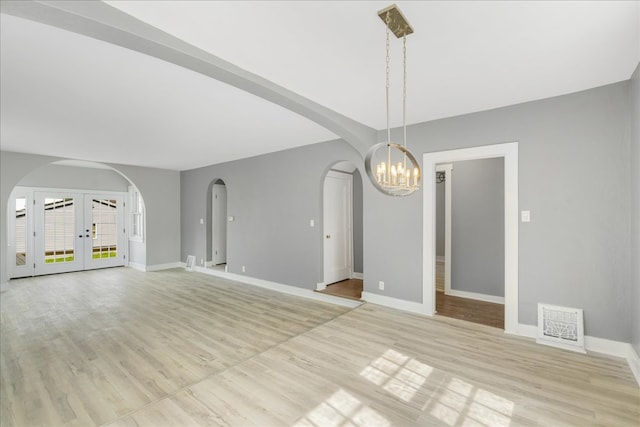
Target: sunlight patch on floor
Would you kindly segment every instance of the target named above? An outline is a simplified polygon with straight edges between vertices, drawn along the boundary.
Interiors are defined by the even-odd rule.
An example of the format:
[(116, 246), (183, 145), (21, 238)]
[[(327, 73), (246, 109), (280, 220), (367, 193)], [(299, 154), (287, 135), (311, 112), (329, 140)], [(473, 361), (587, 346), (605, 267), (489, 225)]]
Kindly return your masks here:
[(396, 351), (389, 349), (380, 357), (367, 366), (360, 374), (375, 384), (381, 386), (387, 391), (407, 402), (411, 401), (415, 394), (425, 382), (427, 378), (432, 372), (433, 368), (414, 359), (408, 357)]
[(392, 425), (387, 419), (372, 409), (366, 406), (358, 399), (344, 390), (340, 389), (327, 399), (321, 403), (298, 421), (294, 426), (297, 427), (308, 426), (319, 427), (358, 426), (380, 426), (382, 427)]
[(514, 406), (513, 402), (486, 390), (480, 388), (454, 377), (450, 379), (445, 390), (441, 391), (439, 400), (433, 403), (429, 414), (450, 426), (470, 426), (494, 427), (510, 426)]
[[(430, 389), (439, 388), (438, 393), (433, 393), (421, 409), (448, 426), (467, 426), (500, 427), (510, 425), (514, 407), (513, 402), (484, 389), (475, 386), (459, 378), (453, 377), (415, 359), (394, 350), (390, 349), (372, 362), (360, 372), (361, 376), (405, 402), (412, 402), (417, 393), (424, 388), (431, 375), (437, 373), (438, 384), (431, 384)], [(435, 400), (432, 396), (438, 396)]]

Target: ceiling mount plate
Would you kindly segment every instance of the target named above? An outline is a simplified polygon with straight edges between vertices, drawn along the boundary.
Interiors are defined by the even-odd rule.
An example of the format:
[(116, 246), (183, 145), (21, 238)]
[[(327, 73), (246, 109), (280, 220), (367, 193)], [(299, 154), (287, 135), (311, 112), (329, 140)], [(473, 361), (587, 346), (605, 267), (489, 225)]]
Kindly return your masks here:
[(401, 38), (405, 36), (413, 33), (413, 29), (399, 9), (395, 4), (393, 4), (386, 8), (379, 11), (378, 15), (383, 21), (383, 22), (387, 23), (387, 11), (389, 14), (389, 21), (388, 26), (390, 30), (397, 38)]

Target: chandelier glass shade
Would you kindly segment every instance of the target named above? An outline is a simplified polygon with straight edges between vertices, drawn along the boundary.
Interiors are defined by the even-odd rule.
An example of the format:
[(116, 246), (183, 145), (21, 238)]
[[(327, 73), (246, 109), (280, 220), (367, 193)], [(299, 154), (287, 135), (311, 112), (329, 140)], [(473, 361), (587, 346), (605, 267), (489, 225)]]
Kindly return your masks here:
[[(407, 196), (418, 190), (420, 186), (421, 176), (420, 166), (411, 152), (407, 149), (406, 126), (406, 63), (406, 35), (413, 33), (413, 30), (395, 4), (378, 12), (379, 17), (386, 23), (386, 87), (387, 141), (372, 146), (365, 157), (365, 168), (372, 183), (378, 190), (387, 195), (398, 196)], [(403, 106), (402, 110), (403, 118), (403, 145), (391, 141), (389, 97), (390, 43), (390, 32), (403, 40)]]
[(370, 179), (376, 188), (385, 194), (396, 196), (405, 196), (411, 194), (417, 190), (421, 179), (419, 166), (413, 154), (402, 145), (391, 142), (382, 142), (371, 147), (365, 159), (365, 168)]

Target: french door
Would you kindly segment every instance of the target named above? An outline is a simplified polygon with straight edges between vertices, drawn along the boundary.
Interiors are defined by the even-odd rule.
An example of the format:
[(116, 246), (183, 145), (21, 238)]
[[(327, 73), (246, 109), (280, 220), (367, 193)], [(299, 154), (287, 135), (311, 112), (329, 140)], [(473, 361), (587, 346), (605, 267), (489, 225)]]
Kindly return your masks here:
[[(111, 267), (124, 265), (125, 259), (124, 197), (120, 194), (93, 194), (77, 192), (33, 191), (26, 196), (15, 198), (16, 214), (13, 222), (16, 265), (10, 271), (11, 278)], [(26, 201), (33, 201), (32, 208)]]

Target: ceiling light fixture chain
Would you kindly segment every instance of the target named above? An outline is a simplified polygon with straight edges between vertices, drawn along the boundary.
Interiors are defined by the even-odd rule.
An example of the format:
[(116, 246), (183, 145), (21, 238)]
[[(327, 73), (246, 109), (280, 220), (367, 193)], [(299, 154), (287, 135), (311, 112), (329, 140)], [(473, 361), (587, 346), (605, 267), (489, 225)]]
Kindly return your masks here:
[(387, 133), (388, 141), (392, 140), (391, 139), (390, 128), (390, 116), (389, 99), (390, 77), (390, 31), (389, 27), (390, 19), (390, 15), (387, 11), (385, 21), (387, 26), (386, 29), (386, 80), (385, 84), (386, 92), (386, 113)]
[[(385, 20), (386, 26), (386, 85), (385, 83), (386, 91), (386, 112), (387, 134), (387, 141), (391, 141), (390, 112), (389, 101), (390, 79), (390, 12), (387, 11)], [(378, 174), (381, 175), (381, 180), (385, 184), (391, 183), (391, 169), (386, 167), (383, 171), (382, 168)], [(387, 145), (387, 164), (391, 165), (391, 146)]]
[(403, 125), (404, 135), (403, 140), (404, 145), (405, 149), (407, 140), (406, 135), (406, 109), (407, 87), (407, 58), (406, 51), (407, 53), (406, 46), (406, 34), (403, 37), (403, 97)]
[[(419, 189), (419, 182), (421, 178), (421, 174), (419, 165), (415, 158), (407, 148), (406, 111), (407, 87), (407, 47), (406, 35), (413, 33), (413, 30), (395, 4), (378, 12), (378, 16), (385, 22), (386, 30), (386, 62), (385, 89), (387, 136), (387, 141), (375, 145), (370, 149), (365, 158), (365, 167), (370, 180), (377, 189), (386, 195), (399, 196), (405, 196), (413, 193)], [(391, 137), (390, 106), (390, 31), (398, 38), (402, 38), (403, 60), (402, 111), (403, 145), (392, 142)]]

